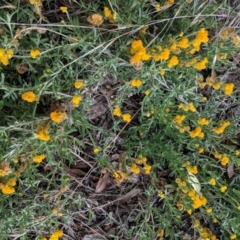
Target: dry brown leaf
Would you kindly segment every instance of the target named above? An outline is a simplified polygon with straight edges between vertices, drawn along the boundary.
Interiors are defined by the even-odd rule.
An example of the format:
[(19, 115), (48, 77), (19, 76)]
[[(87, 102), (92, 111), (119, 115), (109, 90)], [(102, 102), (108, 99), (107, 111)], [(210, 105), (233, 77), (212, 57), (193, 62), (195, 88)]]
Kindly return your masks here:
[(15, 5), (9, 4), (7, 5), (1, 6), (0, 9), (16, 9), (17, 7)]
[(231, 162), (228, 166), (227, 171), (229, 179), (230, 179), (235, 175), (234, 168), (234, 164), (232, 163)]
[(217, 74), (215, 70), (213, 68), (211, 71), (211, 77), (214, 81), (217, 77)]
[(122, 203), (126, 202), (130, 199), (134, 197), (139, 194), (142, 190), (138, 188), (135, 188), (133, 189), (125, 195), (121, 197), (117, 200), (118, 203)]
[(188, 234), (187, 233), (183, 235), (185, 236), (182, 237), (182, 240), (191, 240), (193, 238)]
[(75, 168), (73, 169), (69, 168), (66, 164), (63, 164), (63, 166), (66, 172), (71, 176), (77, 178), (82, 177), (86, 175), (86, 173), (80, 169)]
[(96, 234), (86, 235), (83, 237), (83, 240), (105, 240), (107, 239), (103, 236), (97, 233)]
[(16, 70), (19, 74), (23, 74), (28, 71), (28, 65), (26, 64), (16, 64)]
[(109, 174), (110, 173), (106, 172), (103, 177), (101, 177), (98, 181), (97, 185), (96, 186), (95, 193), (101, 193), (106, 187), (107, 183), (109, 179)]

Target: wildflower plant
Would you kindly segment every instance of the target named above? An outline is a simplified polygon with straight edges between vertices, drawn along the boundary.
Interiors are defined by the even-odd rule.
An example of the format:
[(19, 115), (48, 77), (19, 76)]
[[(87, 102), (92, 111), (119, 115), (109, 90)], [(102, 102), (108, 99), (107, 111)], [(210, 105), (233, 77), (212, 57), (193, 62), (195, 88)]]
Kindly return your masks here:
[[(2, 13), (0, 17), (0, 68), (1, 72), (0, 101), (1, 116), (0, 121), (0, 176), (1, 208), (0, 215), (3, 219), (0, 226), (1, 239), (60, 239), (64, 236), (73, 239), (81, 239), (90, 232), (90, 228), (104, 217), (110, 223), (97, 226), (111, 239), (182, 239), (187, 234), (191, 234), (192, 239), (237, 239), (239, 235), (240, 203), (239, 170), (240, 162), (238, 96), (238, 78), (231, 76), (237, 72), (237, 62), (240, 45), (240, 34), (237, 27), (238, 7), (227, 1), (208, 1), (204, 4), (200, 1), (179, 0), (149, 1), (106, 1), (102, 3), (85, 1), (69, 1), (65, 7), (56, 1), (30, 0), (10, 4), (0, 3)], [(123, 232), (121, 215), (126, 209), (119, 207), (127, 201), (134, 206)], [(108, 190), (110, 194), (100, 194)], [(119, 215), (114, 215), (120, 208)]]

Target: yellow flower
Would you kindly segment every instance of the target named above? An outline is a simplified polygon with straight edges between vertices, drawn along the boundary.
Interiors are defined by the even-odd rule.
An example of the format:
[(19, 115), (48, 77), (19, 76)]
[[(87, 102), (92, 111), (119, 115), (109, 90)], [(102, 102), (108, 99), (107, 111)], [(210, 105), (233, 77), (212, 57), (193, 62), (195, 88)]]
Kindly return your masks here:
[(61, 230), (57, 230), (59, 231), (54, 231), (56, 232), (52, 233), (49, 239), (50, 240), (58, 240), (60, 239), (58, 238), (63, 236), (63, 231)]
[(185, 49), (189, 47), (189, 43), (188, 38), (184, 37), (186, 38), (181, 39), (179, 42), (179, 47)]
[(190, 137), (193, 138), (198, 137), (203, 138), (204, 137), (204, 133), (202, 132), (202, 128), (200, 127), (196, 127), (196, 129), (190, 132)]
[(150, 165), (146, 164), (143, 169), (144, 169), (145, 174), (150, 174), (151, 169), (152, 167)]
[(215, 186), (216, 185), (216, 181), (215, 178), (211, 178), (209, 182), (210, 182), (211, 185)]
[(160, 75), (164, 75), (165, 74), (165, 70), (164, 69), (160, 69), (159, 72)]
[(60, 192), (63, 193), (67, 191), (68, 190), (68, 186), (63, 186), (65, 187), (60, 188)]
[(15, 191), (15, 189), (10, 185), (6, 184), (1, 190), (3, 194), (9, 195), (14, 193)]
[(140, 168), (134, 163), (132, 163), (130, 170), (132, 173), (139, 174), (140, 172)]
[(237, 157), (240, 153), (240, 151), (239, 150), (235, 150), (235, 154)]
[(35, 137), (43, 141), (49, 141), (50, 139), (50, 137), (48, 133), (48, 130), (42, 126), (38, 125), (37, 128), (36, 132), (37, 132), (35, 135)]
[(58, 110), (56, 110), (52, 112), (51, 111), (50, 116), (51, 120), (59, 124), (60, 123), (62, 123), (67, 117), (66, 113), (64, 111)]
[(91, 23), (93, 26), (98, 26), (102, 24), (103, 22), (103, 16), (99, 14), (96, 13), (91, 15), (87, 18), (87, 22)]
[(197, 119), (199, 120), (197, 121), (199, 125), (208, 125), (209, 124), (209, 120), (208, 120), (205, 118), (199, 118), (201, 119)]
[(224, 185), (220, 187), (220, 191), (223, 193), (227, 190), (227, 186)]
[(142, 81), (139, 79), (133, 79), (131, 82), (131, 86), (136, 87), (140, 87), (142, 85)]
[(228, 164), (229, 160), (228, 156), (225, 154), (223, 154), (220, 160), (222, 166), (223, 165), (224, 166)]
[(131, 121), (131, 115), (128, 113), (126, 113), (122, 115), (123, 121), (124, 121), (128, 123)]
[(7, 49), (6, 52), (7, 58), (10, 59), (13, 57), (14, 51), (11, 49)]
[(147, 158), (142, 156), (141, 154), (139, 155), (138, 156), (135, 160), (135, 163), (141, 165), (142, 164), (146, 164), (147, 160)]
[(96, 155), (100, 150), (100, 148), (96, 147), (93, 149), (93, 151)]
[(160, 198), (164, 198), (165, 196), (165, 195), (161, 190), (158, 194), (158, 195)]
[(119, 107), (115, 107), (113, 111), (113, 115), (119, 117), (122, 115), (121, 110)]
[(83, 81), (79, 80), (77, 80), (76, 82), (75, 80), (74, 86), (77, 90), (78, 89), (82, 87), (83, 85)]
[(34, 49), (36, 50), (32, 50), (31, 49), (30, 54), (33, 59), (37, 59), (35, 58), (40, 54), (40, 50), (38, 49)]
[(65, 6), (61, 6), (60, 9), (62, 12), (62, 13), (66, 13), (68, 8)]
[(206, 211), (208, 213), (212, 213), (212, 208), (207, 208)]
[(82, 99), (82, 97), (80, 96), (73, 96), (71, 102), (72, 100), (72, 103), (74, 107), (78, 107)]
[(238, 238), (237, 237), (237, 235), (235, 234), (231, 234), (230, 237), (231, 240), (234, 239)]
[(58, 210), (55, 208), (53, 208), (52, 211), (53, 214), (57, 214)]
[(179, 61), (177, 56), (172, 56), (169, 61), (168, 63), (168, 67), (170, 68), (174, 66), (178, 65)]
[(28, 91), (26, 92), (21, 95), (22, 100), (29, 102), (32, 102), (40, 100), (39, 99), (37, 95), (32, 91)]
[(151, 93), (149, 92), (151, 91), (147, 90), (143, 93), (147, 96)]
[(155, 7), (155, 8), (157, 12), (160, 11), (161, 8), (160, 4), (156, 4)]
[(164, 236), (164, 229), (160, 228), (157, 230), (157, 236), (161, 238)]
[(34, 4), (40, 7), (42, 6), (42, 1), (40, 0), (29, 0), (30, 4), (34, 5)]
[(196, 108), (194, 107), (193, 103), (189, 103), (188, 106), (189, 110), (193, 112), (196, 112)]
[(104, 17), (109, 18), (112, 16), (111, 10), (107, 7), (104, 7)]
[(225, 95), (231, 95), (233, 93), (234, 85), (233, 83), (227, 83), (226, 85), (225, 83), (224, 90)]
[(183, 121), (186, 117), (185, 115), (176, 115), (173, 121), (173, 122), (179, 124), (177, 125), (181, 125)]
[(209, 40), (208, 36), (208, 32), (205, 28), (201, 28), (197, 33), (196, 38), (197, 39), (202, 43), (207, 43)]
[(205, 56), (205, 58), (195, 64), (194, 67), (195, 68), (200, 71), (204, 69), (206, 69), (206, 65), (208, 62), (208, 60)]
[(43, 154), (39, 154), (41, 155), (38, 155), (34, 157), (33, 158), (33, 162), (38, 163), (40, 163), (47, 157)]
[(213, 84), (212, 87), (216, 90), (220, 89), (221, 85), (222, 87), (222, 82), (217, 82)]
[(198, 172), (197, 166), (187, 166), (186, 168), (188, 172), (192, 173), (193, 174), (197, 174)]
[(10, 167), (9, 163), (5, 161), (2, 161), (0, 164), (0, 176), (3, 177), (10, 174), (11, 172), (12, 174), (12, 169)]

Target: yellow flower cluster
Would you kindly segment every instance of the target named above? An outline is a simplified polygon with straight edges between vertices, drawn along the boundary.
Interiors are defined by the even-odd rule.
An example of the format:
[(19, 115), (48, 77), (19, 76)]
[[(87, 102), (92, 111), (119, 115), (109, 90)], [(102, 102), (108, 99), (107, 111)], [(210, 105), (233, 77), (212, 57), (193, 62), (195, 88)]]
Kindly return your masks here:
[(16, 184), (16, 180), (13, 178), (12, 178), (8, 180), (6, 184), (0, 183), (0, 188), (3, 194), (8, 195), (10, 195), (14, 193), (15, 192), (15, 188), (14, 187)]
[(142, 156), (143, 155), (139, 155), (135, 160), (135, 163), (132, 163), (131, 168), (131, 172), (136, 173), (134, 174), (139, 174), (140, 172), (140, 167), (137, 165), (144, 165), (143, 169), (144, 169), (145, 174), (150, 174), (151, 169), (151, 165), (147, 164), (147, 158)]
[(88, 15), (87, 22), (88, 22), (94, 26), (99, 26), (103, 23), (104, 19), (103, 21), (103, 16), (99, 14), (95, 13), (96, 14), (93, 14), (89, 16)]
[(193, 174), (197, 174), (198, 172), (197, 166), (192, 166), (190, 165), (186, 167), (186, 168), (188, 172)]
[(200, 88), (202, 89), (207, 85), (212, 87), (216, 90), (219, 90), (221, 87), (223, 83), (220, 81), (216, 82), (213, 78), (209, 77), (207, 77), (205, 83), (204, 80), (202, 78), (198, 78), (196, 81), (198, 82)]
[(202, 128), (199, 126), (197, 127), (192, 131), (189, 133), (191, 138), (197, 138), (195, 137), (203, 138), (204, 136), (204, 132), (202, 132)]
[(203, 240), (218, 240), (218, 238), (208, 229), (201, 226), (198, 228), (198, 232), (199, 231), (201, 237), (198, 239)]
[(37, 156), (33, 157), (33, 162), (38, 163), (40, 163), (47, 157), (43, 154), (39, 154), (41, 155), (35, 155)]
[(193, 188), (190, 195), (188, 192), (188, 195), (191, 199), (193, 201), (192, 206), (194, 209), (197, 209), (201, 207), (206, 205), (207, 204), (207, 200), (204, 196), (198, 195), (194, 189)]
[(169, 60), (168, 64), (168, 68), (171, 68), (178, 65), (179, 64), (179, 60), (177, 56), (172, 56)]
[(201, 44), (206, 43), (209, 41), (208, 35), (208, 31), (204, 28), (201, 28), (197, 33), (195, 38), (192, 42), (192, 49), (190, 51), (191, 54), (193, 54), (201, 50), (200, 49)]
[(209, 124), (209, 120), (208, 120), (205, 118), (200, 118), (200, 120), (199, 118), (197, 122), (198, 124), (203, 126), (204, 125), (208, 125)]
[(47, 128), (44, 127), (40, 125), (38, 125), (37, 128), (36, 132), (35, 137), (43, 141), (49, 141), (50, 139), (50, 138)]
[(205, 56), (201, 61), (197, 62), (196, 63), (194, 66), (194, 68), (200, 71), (207, 68), (206, 67), (206, 66), (208, 62), (208, 60)]
[(142, 61), (146, 61), (150, 59), (151, 57), (151, 55), (147, 53), (147, 51), (143, 44), (141, 40), (134, 40), (131, 44), (130, 50), (129, 52), (131, 56), (132, 54), (131, 60), (130, 58), (130, 63), (134, 65), (139, 65)]
[(229, 27), (230, 28), (227, 28), (221, 31), (219, 35), (221, 39), (222, 38), (224, 40), (231, 40), (231, 42), (236, 46), (234, 47), (240, 48), (240, 39), (239, 35), (235, 32), (233, 28)]
[[(189, 188), (186, 182), (186, 181), (179, 179), (181, 178), (176, 178), (175, 182), (176, 182), (178, 186), (184, 194), (188, 194), (187, 195), (192, 201), (192, 207), (195, 209), (197, 209), (201, 207), (206, 205), (207, 203), (207, 199), (203, 196), (198, 194), (193, 188)], [(182, 210), (185, 208), (183, 207), (181, 208), (183, 208)]]
[[(60, 239), (63, 235), (63, 231), (62, 230), (58, 230), (54, 232), (53, 232), (50, 237), (49, 240), (59, 240), (59, 237)], [(42, 237), (41, 240), (47, 240), (47, 238), (46, 237)]]
[(192, 102), (188, 104), (184, 104), (180, 103), (178, 106), (178, 108), (183, 109), (183, 111), (188, 112), (186, 111), (196, 112), (196, 109)]
[(120, 184), (124, 181), (129, 179), (129, 177), (125, 172), (121, 170), (116, 170), (118, 171), (114, 171), (112, 175), (114, 179), (117, 183), (118, 184)]
[[(162, 48), (163, 47), (159, 46), (157, 47), (157, 51), (161, 51), (159, 53), (155, 53), (155, 50), (153, 50), (153, 59), (157, 62), (161, 60), (168, 60), (170, 56), (170, 52), (169, 48), (166, 48), (162, 50)], [(172, 61), (174, 64), (174, 59)]]
[(37, 95), (32, 91), (28, 91), (24, 93), (21, 95), (22, 100), (26, 101), (32, 103), (30, 102), (38, 101), (39, 99)]
[(60, 110), (56, 110), (52, 112), (51, 111), (50, 116), (51, 120), (59, 124), (62, 123), (66, 118), (67, 120), (67, 115), (65, 111)]
[(174, 119), (173, 118), (173, 122), (179, 125), (180, 127), (182, 124), (182, 123), (186, 117), (185, 115), (176, 115)]
[(4, 66), (5, 64), (5, 66), (9, 64), (9, 60), (12, 58), (14, 53), (12, 49), (4, 49), (0, 48), (0, 61)]
[(183, 193), (187, 193), (189, 189), (187, 185), (187, 182), (186, 181), (179, 179), (181, 178), (176, 178), (175, 181), (176, 182), (178, 186), (181, 190)]
[(225, 83), (224, 90), (225, 95), (231, 95), (233, 93), (234, 85), (233, 83), (227, 83), (226, 85)]
[(108, 19), (110, 23), (114, 24), (117, 17), (117, 13), (115, 12), (112, 13), (110, 9), (108, 7), (104, 7), (104, 17)]
[(8, 162), (4, 161), (3, 160), (0, 164), (0, 177), (3, 177), (8, 175), (13, 172), (12, 171), (12, 170)]
[(213, 153), (215, 158), (219, 159), (222, 166), (226, 166), (229, 162), (229, 157), (225, 154), (220, 154), (217, 152), (215, 152)]
[(131, 122), (131, 118), (132, 118), (130, 114), (128, 113), (122, 114), (121, 110), (118, 106), (116, 107), (115, 107), (113, 111), (113, 115), (118, 117), (122, 117), (123, 121), (128, 123)]
[(221, 134), (226, 130), (224, 129), (230, 125), (230, 121), (224, 121), (226, 122), (221, 121), (220, 124), (220, 126), (219, 127), (215, 127), (213, 128), (213, 132), (219, 135), (220, 134)]

